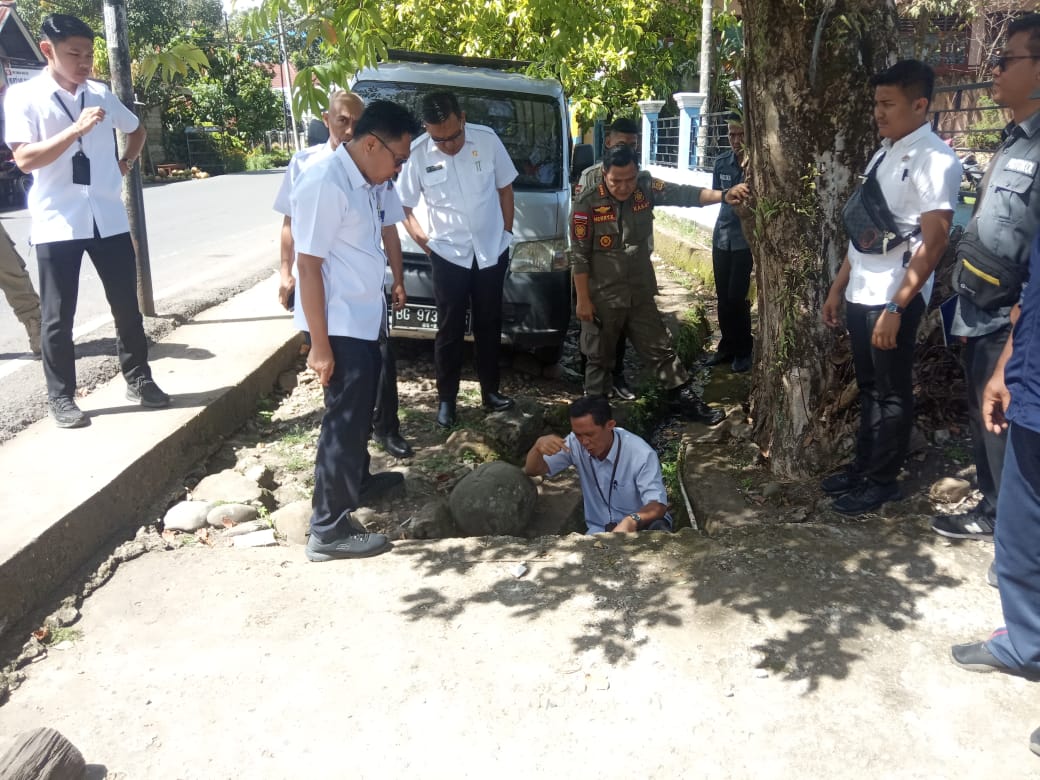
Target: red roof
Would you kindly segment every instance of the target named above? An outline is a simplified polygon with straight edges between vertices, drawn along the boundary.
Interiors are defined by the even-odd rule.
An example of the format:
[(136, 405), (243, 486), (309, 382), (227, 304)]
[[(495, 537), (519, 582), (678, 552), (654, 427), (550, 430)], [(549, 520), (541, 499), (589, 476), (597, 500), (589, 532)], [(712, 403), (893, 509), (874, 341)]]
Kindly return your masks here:
[(275, 90), (285, 90), (290, 88), (297, 74), (296, 68), (290, 63), (288, 63), (288, 84), (284, 81), (285, 70), (280, 63), (259, 63), (261, 67), (268, 71), (271, 75), (271, 88)]

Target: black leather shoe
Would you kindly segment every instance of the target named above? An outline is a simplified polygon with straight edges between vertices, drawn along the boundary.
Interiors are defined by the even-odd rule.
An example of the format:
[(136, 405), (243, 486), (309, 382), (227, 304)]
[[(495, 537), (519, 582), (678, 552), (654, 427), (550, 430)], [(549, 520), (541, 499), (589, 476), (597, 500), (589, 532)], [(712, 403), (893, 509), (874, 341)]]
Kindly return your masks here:
[(615, 375), (613, 379), (612, 394), (621, 400), (630, 401), (635, 400), (636, 396), (629, 386), (623, 375)]
[(513, 407), (516, 403), (513, 399), (498, 393), (492, 392), (483, 394), (483, 405), (486, 410), (493, 412), (503, 411)]
[(858, 487), (863, 479), (861, 475), (847, 467), (842, 471), (824, 478), (821, 482), (820, 486), (824, 493), (833, 496), (840, 496)]
[(735, 356), (729, 354), (716, 352), (704, 362), (706, 366), (714, 366), (732, 362)]
[(385, 434), (379, 434), (373, 433), (372, 437), (373, 441), (377, 442), (386, 452), (395, 457), (400, 458), (411, 458), (414, 454), (413, 448), (410, 445), (397, 431)]
[(884, 503), (901, 498), (900, 490), (897, 483), (881, 484), (866, 480), (857, 487), (835, 499), (832, 505), (833, 510), (845, 515), (855, 516), (876, 510), (881, 507)]
[(456, 403), (448, 401), (441, 401), (439, 407), (436, 419), (438, 425), (445, 428), (450, 428), (456, 424)]
[(699, 422), (709, 426), (714, 426), (721, 422), (726, 416), (722, 410), (712, 408), (705, 403), (699, 397), (683, 398), (679, 406), (681, 414), (687, 419), (694, 422)]

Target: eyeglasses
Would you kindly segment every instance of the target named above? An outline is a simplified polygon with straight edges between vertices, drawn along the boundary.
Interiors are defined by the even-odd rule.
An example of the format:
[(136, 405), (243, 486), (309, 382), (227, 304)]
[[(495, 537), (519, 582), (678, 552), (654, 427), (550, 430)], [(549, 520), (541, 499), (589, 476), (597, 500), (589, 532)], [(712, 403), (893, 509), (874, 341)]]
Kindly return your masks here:
[(1008, 63), (1013, 60), (1024, 59), (1037, 59), (1037, 57), (1030, 55), (994, 55), (989, 58), (989, 65), (991, 69), (998, 69), (1002, 71), (1006, 71)]
[(447, 144), (457, 140), (462, 136), (465, 128), (463, 124), (458, 131), (450, 136), (442, 138), (437, 138), (431, 135), (430, 136), (430, 140), (437, 144)]
[(371, 135), (389, 152), (394, 159), (395, 168), (401, 167), (407, 162), (409, 158), (408, 156), (402, 157), (398, 157), (396, 153), (379, 135), (372, 133)]

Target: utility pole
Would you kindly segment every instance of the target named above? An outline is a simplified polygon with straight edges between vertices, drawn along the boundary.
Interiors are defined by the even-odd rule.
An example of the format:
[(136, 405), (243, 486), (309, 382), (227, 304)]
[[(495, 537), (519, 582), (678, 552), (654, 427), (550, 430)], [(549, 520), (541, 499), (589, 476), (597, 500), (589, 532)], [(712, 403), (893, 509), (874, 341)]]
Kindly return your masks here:
[(712, 0), (702, 0), (701, 50), (700, 57), (699, 91), (706, 96), (702, 105), (697, 144), (697, 159), (699, 166), (705, 160), (708, 143), (708, 122), (704, 115), (710, 112), (711, 100), (710, 88), (711, 84), (711, 74), (712, 52), (714, 42), (712, 18), (713, 6)]
[(298, 150), (299, 146), (296, 134), (296, 119), (292, 96), (291, 75), (289, 65), (286, 45), (282, 12), (278, 11), (278, 38), (281, 61), (280, 66), (282, 75), (283, 99), (287, 101), (289, 110), (289, 117), (291, 124), (289, 135), (292, 150)]
[[(137, 286), (138, 302), (142, 315), (155, 316), (155, 309), (146, 226), (140, 161), (137, 161), (123, 180), (123, 200), (129, 217), (131, 237), (134, 245), (137, 265)], [(113, 91), (125, 106), (136, 113), (135, 102), (130, 65), (126, 5), (126, 0), (104, 0), (104, 12), (105, 30)], [(120, 157), (124, 154), (126, 142), (123, 134), (117, 133)]]

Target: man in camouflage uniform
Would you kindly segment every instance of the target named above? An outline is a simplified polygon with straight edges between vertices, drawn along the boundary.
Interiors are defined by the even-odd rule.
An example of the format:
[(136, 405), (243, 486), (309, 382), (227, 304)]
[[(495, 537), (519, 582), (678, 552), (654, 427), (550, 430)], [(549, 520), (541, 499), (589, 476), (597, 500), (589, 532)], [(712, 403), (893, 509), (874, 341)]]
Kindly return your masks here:
[[(604, 140), (604, 149), (610, 149), (620, 144), (624, 144), (639, 152), (639, 128), (633, 120), (625, 118), (618, 118), (610, 125)], [(612, 394), (623, 400), (633, 400), (637, 397), (628, 384), (624, 374), (625, 347), (628, 334), (622, 331), (617, 340), (613, 373)], [(582, 171), (574, 190), (575, 198), (584, 191), (600, 185), (603, 177), (602, 163), (598, 162)], [(653, 249), (651, 236), (651, 250)]]
[(576, 312), (581, 324), (581, 346), (588, 359), (585, 375), (585, 394), (606, 394), (609, 389), (616, 341), (625, 329), (637, 352), (668, 393), (668, 400), (690, 418), (714, 425), (724, 417), (720, 410), (713, 410), (692, 394), (682, 397), (689, 377), (676, 354), (655, 303), (656, 279), (651, 262), (650, 240), (653, 232), (653, 209), (654, 205), (700, 206), (723, 202), (738, 204), (748, 196), (745, 183), (724, 192), (664, 182), (639, 171), (636, 152), (628, 146), (620, 145), (606, 151), (603, 160), (603, 182), (579, 194), (573, 206), (570, 255), (577, 300)]

